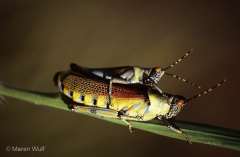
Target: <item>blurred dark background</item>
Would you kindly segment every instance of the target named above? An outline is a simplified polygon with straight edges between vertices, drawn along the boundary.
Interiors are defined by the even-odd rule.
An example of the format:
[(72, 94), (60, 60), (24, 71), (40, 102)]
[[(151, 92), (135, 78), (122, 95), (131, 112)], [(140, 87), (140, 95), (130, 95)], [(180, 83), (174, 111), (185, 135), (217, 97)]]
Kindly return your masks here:
[[(159, 84), (162, 90), (174, 94), (179, 94), (188, 98), (214, 85), (225, 78), (227, 82), (212, 92), (189, 103), (176, 119), (187, 121), (209, 124), (240, 130), (239, 115), (240, 108), (239, 101), (239, 59), (240, 27), (239, 23), (240, 15), (240, 1), (226, 1), (222, 0), (200, 1), (109, 1), (39, 0), (10, 1), (6, 0), (0, 0), (0, 79), (5, 85), (43, 92), (59, 92), (53, 84), (52, 78), (55, 72), (68, 69), (70, 63), (74, 62), (80, 65), (93, 68), (100, 67), (109, 67), (131, 65), (138, 65), (144, 67), (152, 67), (159, 66), (165, 68), (174, 62), (193, 47), (194, 51), (180, 63), (168, 71), (201, 85), (203, 89), (198, 89), (171, 77), (164, 75)], [(6, 102), (0, 106), (0, 156), (88, 156), (196, 156), (240, 156), (239, 152), (233, 150), (195, 143), (189, 146), (186, 141), (173, 139), (138, 130), (131, 135), (126, 127), (110, 123), (83, 115), (37, 105), (6, 97)], [(6, 146), (30, 147), (35, 146), (45, 146), (44, 152), (6, 152)]]

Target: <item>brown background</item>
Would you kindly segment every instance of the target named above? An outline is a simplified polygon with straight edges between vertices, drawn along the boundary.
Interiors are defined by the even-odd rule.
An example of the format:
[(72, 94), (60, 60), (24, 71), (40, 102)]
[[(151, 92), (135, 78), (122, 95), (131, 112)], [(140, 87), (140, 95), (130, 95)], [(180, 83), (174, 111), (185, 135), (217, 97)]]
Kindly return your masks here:
[[(52, 78), (55, 72), (68, 69), (70, 63), (74, 62), (87, 67), (110, 67), (128, 65), (138, 65), (144, 67), (151, 67), (160, 66), (164, 68), (171, 64), (193, 47), (194, 51), (189, 56), (176, 66), (167, 71), (188, 79), (202, 86), (201, 90), (165, 75), (158, 85), (164, 92), (183, 95), (188, 98), (226, 78), (227, 82), (211, 93), (189, 103), (176, 119), (215, 125), (240, 130), (239, 119), (240, 106), (239, 101), (239, 64), (240, 54), (239, 25), (240, 5), (239, 1), (176, 1), (169, 2), (161, 1), (87, 1), (41, 0), (9, 1), (0, 1), (0, 77), (4, 84), (15, 87), (44, 92), (59, 92), (53, 85)], [(133, 134), (129, 133), (127, 127), (114, 124), (82, 115), (42, 106), (38, 106), (18, 100), (5, 97), (7, 101), (0, 106), (0, 156), (51, 156), (55, 155), (62, 156), (177, 156), (235, 156), (240, 155), (237, 151), (196, 143), (189, 145), (185, 141), (173, 139), (138, 130)], [(6, 146), (30, 147), (35, 146), (45, 146), (45, 152), (5, 152)]]

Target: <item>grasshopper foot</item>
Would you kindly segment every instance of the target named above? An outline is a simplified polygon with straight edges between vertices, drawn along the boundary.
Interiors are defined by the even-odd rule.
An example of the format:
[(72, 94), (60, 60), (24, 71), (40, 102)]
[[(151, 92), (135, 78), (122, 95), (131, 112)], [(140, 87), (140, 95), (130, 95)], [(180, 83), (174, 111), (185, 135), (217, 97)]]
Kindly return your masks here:
[(135, 131), (130, 124), (129, 129), (130, 133), (134, 133)]
[(69, 105), (68, 106), (68, 107), (72, 112), (77, 110), (77, 108), (78, 110), (77, 105), (71, 104)]

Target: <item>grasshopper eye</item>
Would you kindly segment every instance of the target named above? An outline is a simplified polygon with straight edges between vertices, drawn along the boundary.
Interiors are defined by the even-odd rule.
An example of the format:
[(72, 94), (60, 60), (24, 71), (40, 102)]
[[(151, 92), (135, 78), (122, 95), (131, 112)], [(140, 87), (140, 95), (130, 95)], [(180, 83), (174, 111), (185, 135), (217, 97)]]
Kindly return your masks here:
[(177, 104), (179, 107), (183, 105), (184, 104), (184, 100), (182, 99), (181, 99), (177, 101)]
[(175, 95), (171, 103), (172, 105), (176, 106), (181, 107), (186, 104), (186, 100), (187, 101), (184, 97), (179, 95)]
[(155, 68), (156, 72), (159, 72), (163, 70), (159, 67), (157, 67)]

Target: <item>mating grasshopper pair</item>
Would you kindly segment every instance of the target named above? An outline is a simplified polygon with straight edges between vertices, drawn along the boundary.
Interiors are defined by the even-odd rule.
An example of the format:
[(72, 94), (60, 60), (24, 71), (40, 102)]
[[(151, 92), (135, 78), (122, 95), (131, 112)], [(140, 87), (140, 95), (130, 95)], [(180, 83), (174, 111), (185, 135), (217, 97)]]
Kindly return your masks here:
[(201, 88), (201, 87), (187, 80), (172, 74), (165, 72), (167, 70), (175, 65), (187, 56), (194, 50), (192, 49), (180, 58), (175, 62), (169, 66), (167, 68), (163, 69), (159, 67), (151, 68), (144, 68), (137, 66), (126, 66), (122, 67), (106, 68), (93, 68), (93, 69), (80, 66), (77, 65), (72, 63), (70, 66), (72, 71), (74, 71), (78, 73), (84, 74), (90, 77), (97, 78), (105, 80), (109, 80), (109, 89), (108, 87), (109, 103), (110, 105), (114, 105), (111, 103), (112, 97), (112, 85), (113, 83), (122, 84), (139, 84), (152, 88), (156, 88), (159, 92), (165, 96), (161, 89), (159, 88), (158, 87), (158, 83), (164, 74), (172, 76), (178, 79), (190, 84), (199, 88)]
[[(71, 98), (76, 102), (81, 104), (69, 104), (68, 107), (73, 111), (77, 111), (91, 113), (108, 118), (118, 118), (125, 122), (129, 127), (130, 132), (134, 131), (129, 121), (148, 121), (156, 117), (161, 120), (172, 130), (184, 136), (190, 144), (191, 142), (186, 134), (179, 129), (172, 126), (167, 120), (168, 119), (176, 116), (181, 111), (182, 107), (191, 100), (204, 94), (210, 91), (224, 82), (224, 80), (215, 86), (189, 99), (187, 99), (182, 96), (169, 94), (162, 91), (156, 86), (163, 75), (165, 71), (176, 64), (188, 55), (192, 51), (190, 51), (182, 57), (176, 62), (164, 69), (158, 68), (152, 68), (126, 67), (99, 69), (94, 69), (86, 68), (73, 64), (70, 65), (71, 69), (69, 71), (56, 73), (54, 77), (54, 82), (64, 94)], [(168, 74), (196, 86), (198, 86), (175, 75)]]

